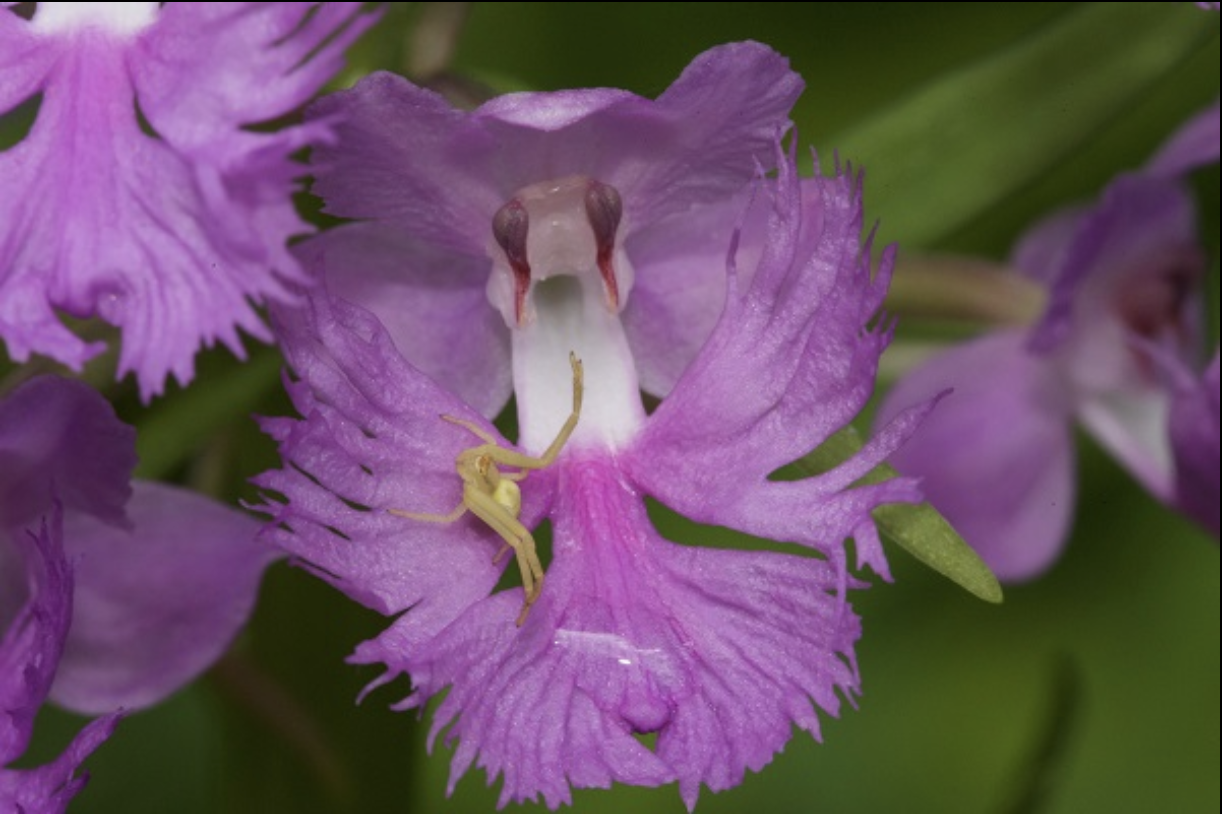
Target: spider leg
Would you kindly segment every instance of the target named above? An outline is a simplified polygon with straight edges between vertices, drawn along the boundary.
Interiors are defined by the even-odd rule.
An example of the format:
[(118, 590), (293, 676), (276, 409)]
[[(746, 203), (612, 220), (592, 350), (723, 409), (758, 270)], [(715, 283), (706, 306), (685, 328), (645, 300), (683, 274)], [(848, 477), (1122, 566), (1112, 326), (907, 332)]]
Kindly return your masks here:
[(579, 420), (583, 399), (583, 363), (571, 351), (570, 358), (573, 374), (573, 409), (548, 449), (539, 457), (528, 456), (499, 446), (484, 451), (498, 464), (525, 470), (543, 469), (552, 464), (575, 429)]
[(468, 509), (467, 505), (464, 503), (458, 506), (450, 513), (446, 515), (427, 513), (408, 512), (408, 511), (392, 508), (386, 510), (391, 514), (400, 517), (417, 520), (442, 524), (448, 524), (457, 521)]
[(473, 422), (453, 416), (444, 414), (439, 416), (444, 420), (462, 427), (466, 429), (488, 444), (500, 449), (500, 445), (496, 438), (481, 428)]
[[(533, 537), (528, 529), (488, 495), (474, 490), (466, 490), (464, 497), (470, 510), (503, 538), (507, 547), (513, 548), (522, 577), (525, 599), (523, 608), (517, 620), (519, 628), (524, 622), (530, 608), (541, 594), (544, 572), (537, 553)], [(503, 549), (497, 555), (494, 561), (502, 555)]]

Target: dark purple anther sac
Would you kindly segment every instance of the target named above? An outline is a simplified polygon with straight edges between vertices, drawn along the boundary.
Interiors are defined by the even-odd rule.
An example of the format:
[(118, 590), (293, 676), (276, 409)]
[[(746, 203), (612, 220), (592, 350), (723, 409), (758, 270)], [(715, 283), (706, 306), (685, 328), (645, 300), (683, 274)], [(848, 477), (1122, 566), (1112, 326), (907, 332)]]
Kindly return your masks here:
[(595, 237), (597, 249), (597, 263), (606, 288), (609, 304), (613, 310), (618, 310), (619, 294), (612, 261), (617, 231), (622, 218), (623, 208), (621, 196), (614, 187), (592, 179), (585, 195), (585, 206), (587, 215)]
[(530, 285), (531, 271), (527, 256), (527, 240), (529, 228), (529, 215), (526, 209), (517, 198), (511, 200), (499, 209), (493, 217), (492, 229), (495, 240), (505, 253), (514, 275), (514, 296), (515, 320), (520, 325), (522, 321), (526, 295)]

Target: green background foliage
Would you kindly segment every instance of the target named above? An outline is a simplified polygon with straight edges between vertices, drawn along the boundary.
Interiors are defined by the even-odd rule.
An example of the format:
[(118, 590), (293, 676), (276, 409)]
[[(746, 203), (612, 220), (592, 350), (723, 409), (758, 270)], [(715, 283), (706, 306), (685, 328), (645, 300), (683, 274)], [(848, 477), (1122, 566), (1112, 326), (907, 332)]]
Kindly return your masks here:
[[(1041, 580), (1008, 588), (1001, 606), (980, 602), (892, 547), (894, 579), (855, 597), (865, 630), (858, 652), (865, 696), (823, 727), (824, 744), (799, 734), (768, 768), (729, 792), (701, 795), (701, 812), (1216, 812), (1219, 807), (1219, 550), (1212, 539), (1158, 504), (1083, 437), (1078, 510), (1065, 557)], [(1175, 126), (1218, 96), (1218, 18), (1189, 4), (825, 3), (476, 3), (457, 50), (455, 70), (500, 88), (623, 87), (651, 97), (661, 92), (696, 53), (723, 41), (752, 38), (787, 54), (808, 85), (795, 113), (800, 139), (828, 162), (834, 150), (867, 170), (866, 212), (882, 218), (881, 237), (908, 251), (959, 251), (1004, 261), (1009, 245), (1033, 219), (1055, 207), (1094, 196), (1115, 172), (1137, 167)], [(227, 658), (208, 675), (158, 708), (130, 716), (89, 762), (94, 778), (72, 808), (77, 812), (482, 812), (494, 809), (497, 791), (475, 770), (446, 799), (447, 749), (425, 756), (427, 720), (386, 709), (409, 691), (402, 678), (355, 706), (356, 694), (377, 672), (343, 663), (354, 646), (388, 623), (284, 562), (269, 572), (254, 620)], [(250, 414), (287, 414), (276, 351), (262, 347), (245, 367), (220, 351), (203, 355), (197, 382), (143, 409), (130, 383), (109, 385), (110, 371), (90, 372), (141, 432), (142, 475), (186, 482), (229, 500), (256, 496), (246, 479), (276, 464), (274, 447), (250, 421)], [(403, 44), (420, 8), (393, 3), (386, 18), (357, 48), (345, 82), (372, 68), (399, 69), (411, 55)], [(675, 788), (576, 792), (577, 812), (682, 812)], [(1217, 303), (1218, 171), (1216, 166), (1195, 176), (1210, 270), (1210, 300)], [(78, 728), (81, 719), (49, 708), (41, 714), (28, 764), (54, 756)], [(691, 543), (735, 544), (724, 530), (693, 528), (662, 517), (662, 533)], [(1217, 341), (1216, 303), (1210, 345)]]

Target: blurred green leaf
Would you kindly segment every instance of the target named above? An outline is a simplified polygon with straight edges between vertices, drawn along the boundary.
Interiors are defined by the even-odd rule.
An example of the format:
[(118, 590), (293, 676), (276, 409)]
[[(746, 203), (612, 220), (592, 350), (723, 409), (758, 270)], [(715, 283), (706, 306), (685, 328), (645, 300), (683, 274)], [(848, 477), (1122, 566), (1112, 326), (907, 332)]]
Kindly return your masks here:
[[(89, 783), (71, 803), (72, 814), (104, 814), (108, 812), (147, 814), (172, 810), (176, 814), (207, 814), (221, 810), (215, 768), (227, 747), (218, 717), (219, 708), (216, 697), (205, 688), (194, 686), (182, 689), (150, 711), (131, 711), (123, 717), (113, 735), (88, 758)], [(40, 712), (28, 763), (42, 766), (58, 756), (86, 722), (82, 717), (47, 705)]]
[[(993, 603), (1003, 602), (1002, 590), (996, 578), (980, 558), (931, 504), (924, 503), (919, 505), (893, 504), (877, 507), (872, 515), (880, 530), (918, 560), (983, 600)], [(796, 464), (798, 469), (808, 475), (820, 474), (828, 471), (854, 455), (864, 445), (860, 434), (851, 426), (835, 434), (816, 450)], [(881, 464), (860, 480), (864, 484), (878, 483), (895, 477), (899, 474), (887, 464)]]
[(140, 460), (135, 476), (147, 479), (160, 479), (165, 477), (208, 443), (213, 436), (237, 419), (247, 419), (266, 394), (280, 385), (279, 372), (283, 363), (278, 349), (262, 347), (252, 353), (248, 363), (226, 367), (225, 374), (210, 378), (200, 377), (192, 386), (170, 397), (160, 400), (138, 424), (137, 452)]
[(850, 158), (869, 167), (872, 211), (881, 216), (888, 238), (926, 246), (947, 235), (1044, 174), (1103, 129), (1214, 34), (1214, 26), (1190, 4), (1142, 3), (1104, 3), (1087, 5), (1008, 50), (939, 79), (863, 123), (827, 140)]
[(1047, 810), (1058, 782), (1062, 778), (1069, 754), (1069, 743), (1080, 715), (1083, 697), (1083, 677), (1081, 669), (1070, 656), (1063, 654), (1054, 659), (1050, 672), (1046, 712), (1026, 755), (1016, 770), (1014, 786), (999, 810), (1005, 814), (1035, 814)]

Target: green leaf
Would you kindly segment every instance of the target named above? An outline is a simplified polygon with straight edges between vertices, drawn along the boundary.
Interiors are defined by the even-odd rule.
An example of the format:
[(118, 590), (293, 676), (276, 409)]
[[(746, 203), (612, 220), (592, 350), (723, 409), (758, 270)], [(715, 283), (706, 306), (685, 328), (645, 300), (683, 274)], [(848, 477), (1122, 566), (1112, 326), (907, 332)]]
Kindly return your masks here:
[(868, 120), (826, 140), (845, 155), (869, 168), (872, 212), (880, 216), (889, 240), (928, 246), (951, 233), (1072, 155), (1212, 36), (1216, 28), (1189, 3), (1101, 3), (1084, 6), (1009, 49), (943, 77)]
[[(918, 505), (892, 504), (878, 507), (873, 512), (873, 518), (882, 533), (920, 561), (981, 599), (993, 603), (1003, 602), (1003, 593), (997, 579), (980, 558), (932, 505), (926, 503)], [(863, 441), (856, 429), (850, 426), (835, 434), (816, 450), (795, 464), (798, 469), (808, 475), (820, 474), (833, 468), (849, 458), (862, 448)], [(874, 484), (897, 477), (898, 473), (887, 464), (881, 464), (861, 479), (860, 484)]]

